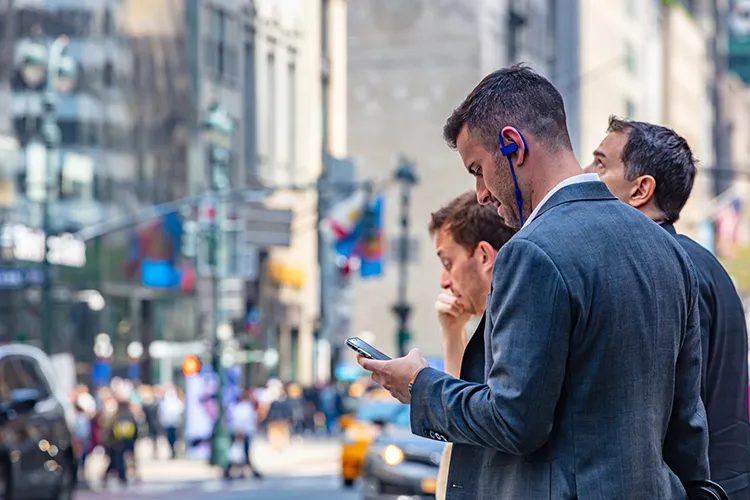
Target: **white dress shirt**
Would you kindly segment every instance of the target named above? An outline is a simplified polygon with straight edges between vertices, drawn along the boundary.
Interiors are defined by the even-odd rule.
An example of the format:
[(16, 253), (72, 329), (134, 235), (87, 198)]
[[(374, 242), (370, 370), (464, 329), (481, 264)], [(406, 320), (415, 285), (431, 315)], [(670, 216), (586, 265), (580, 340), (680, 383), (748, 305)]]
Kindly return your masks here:
[(545, 203), (559, 190), (567, 186), (580, 183), (591, 182), (602, 182), (597, 174), (591, 173), (585, 173), (570, 177), (562, 181), (551, 190), (547, 194), (532, 212), (528, 219), (524, 222), (524, 226), (533, 220), (538, 214)]

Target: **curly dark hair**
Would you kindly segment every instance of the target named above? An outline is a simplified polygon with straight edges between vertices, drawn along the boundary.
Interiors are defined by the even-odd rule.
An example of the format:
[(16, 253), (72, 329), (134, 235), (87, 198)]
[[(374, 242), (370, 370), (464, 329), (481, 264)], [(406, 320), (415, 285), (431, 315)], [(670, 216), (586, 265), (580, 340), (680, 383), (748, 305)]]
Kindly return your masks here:
[(442, 229), (446, 228), (457, 243), (469, 251), (473, 252), (481, 241), (485, 241), (498, 251), (518, 231), (505, 225), (494, 207), (490, 205), (480, 205), (477, 200), (475, 192), (469, 191), (454, 199), (437, 211), (431, 214), (431, 220), (428, 227), (430, 235), (433, 236)]

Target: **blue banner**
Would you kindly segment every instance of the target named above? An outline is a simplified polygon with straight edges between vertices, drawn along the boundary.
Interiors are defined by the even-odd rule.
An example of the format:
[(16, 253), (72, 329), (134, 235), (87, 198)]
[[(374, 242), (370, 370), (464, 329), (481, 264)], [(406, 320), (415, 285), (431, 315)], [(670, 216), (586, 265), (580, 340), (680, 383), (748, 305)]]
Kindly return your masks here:
[(383, 260), (384, 256), (383, 239), (383, 221), (384, 199), (382, 195), (378, 195), (370, 204), (366, 213), (364, 224), (365, 228), (358, 249), (357, 253), (360, 259), (360, 274), (361, 278), (377, 277), (382, 275), (383, 271)]
[(145, 286), (156, 288), (173, 288), (179, 286), (182, 276), (181, 271), (173, 266), (169, 261), (160, 261), (144, 259), (141, 265), (141, 273), (142, 281)]

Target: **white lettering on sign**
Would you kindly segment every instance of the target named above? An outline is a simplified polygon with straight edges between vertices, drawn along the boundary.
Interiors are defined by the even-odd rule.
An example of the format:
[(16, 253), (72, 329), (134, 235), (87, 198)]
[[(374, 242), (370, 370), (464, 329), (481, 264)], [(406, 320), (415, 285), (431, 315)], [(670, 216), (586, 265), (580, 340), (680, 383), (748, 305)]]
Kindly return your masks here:
[(85, 242), (77, 239), (70, 233), (65, 233), (59, 236), (53, 236), (48, 238), (48, 261), (53, 264), (74, 267), (84, 267), (86, 264), (86, 249)]
[[(40, 262), (44, 261), (45, 243), (44, 232), (21, 225), (17, 225), (6, 229), (3, 244), (12, 246), (14, 257), (19, 260), (30, 262)], [(85, 242), (77, 239), (71, 233), (65, 233), (58, 236), (50, 236), (46, 241), (47, 258), (51, 264), (72, 267), (82, 267), (86, 265), (86, 249)]]

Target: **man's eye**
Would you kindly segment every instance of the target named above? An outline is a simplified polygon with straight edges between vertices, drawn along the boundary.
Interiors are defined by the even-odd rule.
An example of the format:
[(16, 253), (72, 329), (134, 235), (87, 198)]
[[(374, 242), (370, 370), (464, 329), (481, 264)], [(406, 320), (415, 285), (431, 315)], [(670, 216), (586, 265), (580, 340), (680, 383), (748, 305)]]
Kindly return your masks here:
[(471, 175), (476, 177), (482, 175), (482, 168), (480, 167), (472, 167), (469, 171)]

